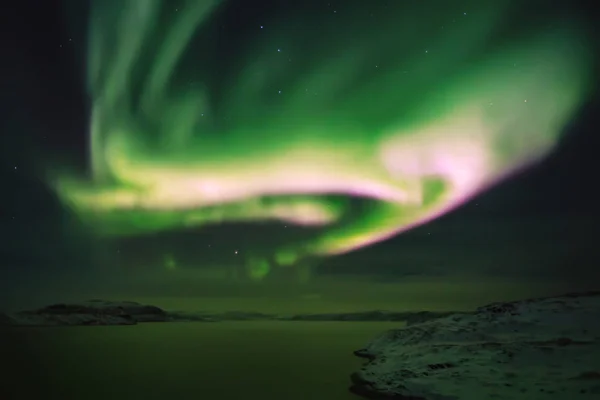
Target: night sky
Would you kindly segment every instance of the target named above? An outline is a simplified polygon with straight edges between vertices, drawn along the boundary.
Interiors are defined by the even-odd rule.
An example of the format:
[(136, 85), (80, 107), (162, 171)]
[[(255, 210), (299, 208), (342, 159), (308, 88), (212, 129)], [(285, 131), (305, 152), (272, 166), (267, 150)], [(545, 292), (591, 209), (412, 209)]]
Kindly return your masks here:
[[(220, 298), (224, 307), (261, 307), (270, 302), (282, 302), (294, 309), (345, 308), (400, 308), (412, 298), (459, 294), (484, 301), (492, 294), (512, 296), (546, 284), (553, 291), (578, 290), (600, 280), (599, 263), (596, 150), (600, 147), (599, 131), (598, 48), (590, 23), (597, 15), (577, 2), (499, 2), (493, 7), (475, 1), (441, 2), (371, 1), (226, 1), (206, 12), (191, 10), (206, 2), (167, 1), (161, 8), (139, 7), (128, 24), (112, 24), (125, 2), (107, 1), (95, 9), (82, 2), (34, 1), (13, 2), (2, 11), (3, 41), (0, 169), (4, 188), (0, 213), (0, 308), (71, 298), (93, 297)], [(444, 115), (460, 112), (459, 102), (478, 101), (486, 89), (496, 96), (497, 122), (515, 116), (504, 129), (524, 136), (517, 149), (512, 142), (486, 148), (499, 157), (496, 165), (467, 166), (466, 170), (482, 170), (483, 187), (505, 173), (510, 177), (484, 190), (479, 187), (460, 201), (440, 200), (440, 206), (391, 208), (379, 197), (349, 190), (355, 176), (371, 173), (370, 164), (358, 157), (392, 128), (412, 132), (427, 124), (447, 125)], [(84, 202), (72, 180), (94, 182), (107, 188), (149, 183), (154, 188), (161, 182), (148, 171), (181, 171), (195, 159), (207, 160), (188, 173), (223, 168), (215, 185), (224, 192), (248, 187), (249, 195), (230, 209), (216, 201), (210, 214), (192, 215), (207, 223), (189, 224), (189, 209), (158, 219), (154, 210), (137, 213), (119, 211), (116, 202), (106, 214), (90, 210), (96, 191)], [(265, 205), (300, 205), (312, 211), (344, 209), (343, 216), (332, 226), (300, 226), (293, 221), (256, 217)], [(316, 168), (289, 149), (302, 147), (326, 154), (349, 152), (349, 184), (336, 192), (327, 179), (328, 168)], [(167, 201), (160, 191), (141, 199), (173, 211), (171, 199), (199, 201), (174, 182)], [(368, 241), (385, 230), (415, 223), (419, 226), (373, 244)], [(130, 49), (135, 51), (128, 81), (114, 73)], [(526, 162), (546, 141), (551, 139), (558, 147), (531, 165)], [(261, 170), (290, 172), (287, 177), (260, 180)], [(436, 148), (424, 132), (422, 146), (407, 150), (410, 154)], [(159, 64), (180, 46), (181, 52), (172, 68)], [(589, 73), (579, 81), (575, 60), (580, 55)], [(163, 86), (152, 81), (153, 68), (160, 81), (161, 68), (170, 68)], [(109, 147), (121, 139), (124, 131), (124, 154)], [(303, 162), (318, 173), (303, 180)], [(91, 125), (97, 119), (100, 139), (94, 143)], [(511, 135), (490, 129), (489, 140)], [(311, 194), (303, 183), (323, 181)], [(283, 256), (293, 254), (290, 266), (278, 266)], [(563, 120), (546, 122), (568, 107)], [(364, 238), (364, 244), (350, 245), (348, 237)], [(525, 65), (515, 79), (508, 68), (518, 68)], [(146, 43), (136, 50), (135, 39), (141, 36)], [(523, 100), (520, 90), (531, 90), (531, 98)], [(193, 27), (184, 44), (181, 32)], [(574, 23), (580, 36), (569, 37)], [(277, 188), (289, 184), (291, 194)], [(88, 14), (95, 11), (91, 30)]]

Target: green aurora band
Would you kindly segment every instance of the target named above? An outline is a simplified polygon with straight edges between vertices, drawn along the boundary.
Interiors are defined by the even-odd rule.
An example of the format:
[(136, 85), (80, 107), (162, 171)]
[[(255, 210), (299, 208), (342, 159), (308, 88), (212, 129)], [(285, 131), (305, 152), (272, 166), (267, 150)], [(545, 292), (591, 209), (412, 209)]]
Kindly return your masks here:
[[(312, 239), (275, 249), (269, 258), (248, 258), (249, 276), (261, 280), (274, 265), (292, 265), (306, 257), (340, 254), (382, 241), (451, 211), (492, 185), (542, 159), (556, 147), (562, 131), (585, 98), (590, 84), (591, 61), (577, 20), (550, 20), (526, 27), (506, 28), (519, 3), (504, 0), (447, 2), (392, 2), (388, 5), (348, 1), (337, 18), (319, 19), (317, 11), (306, 10), (282, 19), (267, 20), (232, 51), (231, 67), (223, 71), (218, 103), (211, 94), (211, 77), (204, 66), (213, 65), (215, 34), (210, 35), (209, 23), (224, 9), (218, 1), (100, 0), (92, 2), (88, 62), (89, 93), (93, 103), (90, 132), (92, 180), (84, 181), (68, 176), (53, 177), (52, 183), (62, 199), (102, 234), (118, 236), (234, 221), (278, 220), (294, 224), (324, 227)], [(373, 205), (359, 215), (352, 215), (343, 196), (371, 199)], [(371, 21), (365, 7), (379, 16)], [(320, 6), (319, 13), (332, 13)]]

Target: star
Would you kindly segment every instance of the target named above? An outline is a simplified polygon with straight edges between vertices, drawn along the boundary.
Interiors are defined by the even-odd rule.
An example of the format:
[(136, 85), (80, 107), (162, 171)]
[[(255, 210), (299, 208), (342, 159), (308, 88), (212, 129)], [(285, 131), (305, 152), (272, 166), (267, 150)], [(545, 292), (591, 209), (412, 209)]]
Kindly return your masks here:
[(238, 253), (237, 249), (235, 252), (236, 256)]

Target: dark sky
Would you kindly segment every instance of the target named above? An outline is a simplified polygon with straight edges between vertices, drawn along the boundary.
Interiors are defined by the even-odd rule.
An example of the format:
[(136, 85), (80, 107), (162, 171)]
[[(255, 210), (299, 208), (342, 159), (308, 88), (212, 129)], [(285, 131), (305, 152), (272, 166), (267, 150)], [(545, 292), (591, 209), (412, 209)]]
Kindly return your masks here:
[[(142, 238), (135, 237), (99, 245), (91, 232), (81, 226), (74, 213), (64, 207), (43, 181), (43, 171), (49, 164), (84, 170), (88, 161), (87, 142), (90, 103), (85, 90), (86, 7), (83, 2), (69, 4), (53, 0), (24, 0), (5, 5), (1, 14), (3, 28), (1, 73), (0, 170), (3, 186), (0, 214), (0, 289), (5, 295), (0, 300), (44, 292), (64, 277), (70, 286), (89, 279), (108, 285), (126, 279), (123, 271), (140, 271), (136, 278), (145, 274), (143, 264), (151, 264), (163, 256), (162, 244), (169, 243), (170, 251), (180, 260), (193, 260), (201, 266), (235, 262), (232, 250), (270, 244), (261, 238), (284, 238), (307, 234), (278, 224), (241, 224), (211, 227), (203, 230), (168, 232)], [(548, 280), (561, 281), (565, 288), (600, 277), (598, 266), (600, 261), (597, 195), (597, 152), (600, 147), (599, 131), (600, 100), (596, 92), (565, 130), (565, 138), (558, 151), (540, 165), (493, 188), (451, 214), (385, 242), (344, 255), (317, 261), (312, 279), (316, 282), (360, 282), (357, 286), (399, 282), (417, 277), (444, 279), (448, 277), (501, 277), (522, 282)], [(222, 35), (215, 45), (220, 66), (226, 69), (229, 58), (228, 42), (245, 33), (244, 25), (260, 21), (265, 15), (293, 13), (295, 9), (284, 1), (252, 2), (252, 7), (240, 5), (247, 2), (229, 2), (215, 27)], [(161, 294), (161, 284), (154, 282), (147, 285), (155, 295), (169, 295), (177, 289), (165, 284), (165, 292)], [(545, 8), (532, 7), (526, 17), (535, 20), (537, 14), (552, 11), (545, 1)], [(571, 3), (570, 11), (587, 13), (579, 5)], [(215, 292), (199, 284), (199, 294)], [(249, 289), (248, 293), (267, 293), (268, 289)], [(318, 291), (321, 297), (327, 291), (325, 283)], [(286, 280), (285, 274), (273, 279)]]

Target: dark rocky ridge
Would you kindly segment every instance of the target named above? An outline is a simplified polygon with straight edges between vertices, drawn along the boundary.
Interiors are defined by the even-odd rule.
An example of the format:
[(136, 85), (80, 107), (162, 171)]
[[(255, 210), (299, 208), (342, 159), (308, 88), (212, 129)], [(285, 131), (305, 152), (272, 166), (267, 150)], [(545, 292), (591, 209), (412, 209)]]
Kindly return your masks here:
[(0, 314), (0, 325), (19, 326), (70, 326), (93, 325), (134, 325), (141, 322), (164, 322), (168, 320), (168, 314), (163, 310), (154, 306), (125, 301), (117, 302), (98, 300), (89, 301), (75, 304), (56, 304), (34, 310), (23, 311), (11, 314)]
[(221, 313), (166, 311), (156, 306), (146, 305), (128, 301), (119, 301), (91, 300), (86, 302), (67, 304), (57, 304), (37, 309), (8, 314), (0, 313), (0, 325), (7, 326), (69, 326), (92, 325), (132, 325), (145, 322), (205, 322), (232, 321), (389, 321), (401, 321), (412, 324), (446, 316), (451, 312), (429, 312), (425, 311), (415, 312), (370, 311), (349, 313), (301, 314), (286, 316), (256, 312), (238, 311), (229, 311)]

